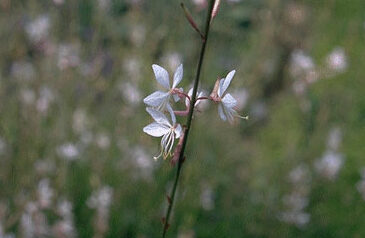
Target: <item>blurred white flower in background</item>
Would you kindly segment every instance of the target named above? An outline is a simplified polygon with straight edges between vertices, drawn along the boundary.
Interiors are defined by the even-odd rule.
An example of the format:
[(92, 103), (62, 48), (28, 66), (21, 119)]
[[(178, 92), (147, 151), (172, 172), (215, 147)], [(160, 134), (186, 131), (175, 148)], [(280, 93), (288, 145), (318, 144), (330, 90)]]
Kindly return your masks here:
[(94, 191), (89, 199), (88, 198), (87, 205), (91, 208), (93, 208), (98, 210), (102, 214), (107, 214), (110, 204), (111, 205), (113, 193), (113, 189), (112, 188), (108, 186), (104, 186), (98, 190)]
[(129, 59), (125, 59), (122, 64), (122, 68), (125, 73), (127, 78), (136, 82), (138, 82), (141, 77), (141, 63), (139, 59), (134, 56), (131, 56), (127, 58)]
[(104, 235), (107, 231), (108, 230), (110, 206), (112, 202), (113, 194), (113, 190), (112, 188), (108, 186), (104, 186), (97, 190), (92, 192), (92, 193), (88, 200), (87, 199), (87, 204), (89, 208), (96, 209), (96, 213), (94, 219), (93, 218), (95, 232), (95, 236), (93, 237), (104, 237)]
[(133, 5), (138, 5), (142, 4), (144, 0), (128, 0), (126, 1)]
[(134, 163), (134, 165), (138, 168), (139, 172), (135, 174), (137, 174), (143, 178), (148, 179), (150, 179), (152, 175), (153, 169), (153, 163), (149, 155), (142, 146), (135, 146), (129, 151), (130, 155), (130, 157)]
[(51, 104), (53, 100), (54, 102), (55, 96), (52, 90), (49, 88), (45, 86), (41, 88), (39, 93), (39, 97), (36, 103), (36, 107), (39, 112), (44, 113), (48, 110), (49, 106), (50, 102)]
[(131, 29), (130, 36), (130, 41), (137, 47), (141, 47), (143, 44), (146, 38), (146, 29), (144, 25), (138, 24), (133, 24)]
[(163, 56), (161, 60), (163, 65), (167, 65), (168, 70), (172, 71), (176, 69), (182, 62), (182, 55), (177, 52), (170, 52), (164, 55)]
[(311, 186), (311, 176), (310, 171), (307, 165), (303, 164), (299, 164), (299, 165), (290, 171), (288, 178), (292, 185), (291, 191), (283, 196), (282, 200), (285, 208), (285, 210), (279, 214), (279, 219), (287, 223), (296, 225), (297, 227), (302, 228), (310, 221), (310, 214), (303, 210), (308, 206), (309, 202), (309, 198)]
[(331, 150), (327, 150), (329, 151), (326, 151), (322, 158), (321, 158), (315, 162), (315, 168), (319, 174), (326, 178), (332, 180), (334, 180), (337, 176), (344, 163), (344, 159), (342, 155), (342, 154), (336, 152)]
[(42, 212), (37, 206), (38, 205), (34, 202), (28, 202), (25, 207), (25, 211), (23, 213), (21, 217), (21, 221), (20, 221), (22, 237), (27, 238), (34, 238), (45, 237), (49, 236), (50, 232), (50, 230), (46, 216)]
[(80, 63), (79, 53), (79, 49), (78, 45), (74, 44), (62, 44), (58, 46), (57, 59), (57, 65), (60, 70), (64, 70), (71, 67), (77, 67)]
[(90, 131), (86, 130), (82, 132), (80, 136), (80, 140), (83, 146), (90, 144), (93, 141), (94, 137), (93, 133)]
[(101, 149), (105, 149), (109, 148), (111, 141), (109, 137), (106, 133), (98, 133), (100, 134), (96, 135), (96, 145)]
[(177, 237), (178, 238), (195, 238), (196, 236), (194, 230), (182, 230), (178, 232)]
[(345, 50), (341, 47), (337, 47), (327, 56), (326, 61), (327, 67), (331, 70), (337, 73), (339, 73), (344, 72), (347, 68), (348, 64), (347, 61), (347, 57), (345, 53)]
[[(307, 196), (303, 196), (303, 194), (299, 191), (296, 191), (284, 196), (283, 199), (284, 204), (289, 207), (293, 210), (296, 211), (300, 211), (305, 208), (306, 208), (309, 202), (309, 200)], [(305, 195), (307, 195), (306, 193)]]
[(239, 111), (244, 109), (248, 102), (249, 95), (248, 90), (244, 88), (239, 88), (241, 89), (237, 89), (232, 92), (232, 96), (236, 99), (237, 102), (236, 109), (239, 110)]
[(327, 141), (327, 147), (332, 150), (338, 150), (341, 144), (342, 140), (342, 132), (340, 128), (339, 127), (335, 127), (330, 130)]
[(64, 0), (53, 0), (53, 2), (57, 5), (61, 5), (66, 1)]
[(106, 11), (109, 9), (111, 4), (111, 0), (97, 0), (98, 6), (101, 10)]
[(37, 190), (39, 207), (42, 209), (51, 207), (50, 206), (52, 201), (51, 200), (54, 194), (54, 192), (52, 188), (50, 186), (50, 182), (48, 178), (44, 178), (46, 179), (42, 179), (38, 184), (38, 188)]
[(344, 157), (338, 150), (342, 141), (342, 133), (339, 127), (333, 127), (329, 132), (327, 143), (327, 149), (322, 157), (316, 160), (314, 164), (315, 168), (320, 175), (330, 180), (334, 180), (337, 176), (344, 163)]
[(34, 167), (37, 173), (41, 175), (44, 175), (52, 173), (56, 168), (54, 161), (49, 159), (45, 159), (41, 160), (42, 159), (35, 161)]
[(76, 233), (74, 225), (72, 209), (72, 203), (67, 200), (63, 199), (57, 203), (57, 212), (61, 219), (54, 224), (52, 228), (54, 236), (58, 238), (62, 238), (69, 237), (69, 238), (76, 237)]
[(364, 201), (365, 199), (365, 167), (363, 167), (360, 172), (361, 177), (360, 181), (357, 182), (356, 187), (358, 191), (361, 195)]
[(215, 205), (214, 200), (214, 194), (213, 190), (211, 186), (207, 184), (204, 184), (202, 187), (201, 193), (200, 196), (200, 201), (202, 208), (206, 210), (210, 210), (214, 209)]
[(294, 224), (298, 227), (302, 228), (303, 227), (310, 221), (310, 214), (303, 212), (299, 212), (294, 211), (290, 212), (286, 212), (282, 213), (282, 217), (281, 217), (283, 221)]
[(120, 83), (119, 88), (124, 98), (130, 105), (135, 106), (139, 104), (142, 98), (141, 93), (139, 89), (134, 83), (130, 82), (121, 82), (121, 85)]
[(302, 50), (298, 49), (297, 49), (292, 52), (290, 64), (290, 71), (295, 75), (301, 74), (301, 73), (313, 70), (315, 67), (315, 65), (312, 58)]
[(28, 22), (25, 27), (25, 29), (29, 39), (34, 43), (37, 43), (44, 39), (48, 36), (49, 32), (50, 24), (50, 20), (48, 16), (46, 15), (41, 15), (32, 21)]
[(71, 143), (65, 143), (57, 148), (58, 155), (62, 157), (67, 160), (71, 161), (77, 159), (77, 158), (79, 155), (79, 150), (76, 145), (75, 145)]
[(91, 116), (87, 113), (86, 109), (82, 108), (78, 108), (74, 111), (73, 115), (72, 126), (73, 130), (80, 138), (80, 150), (82, 150), (88, 145), (93, 142), (94, 138), (94, 136), (91, 130), (90, 130), (93, 124), (93, 121)]
[(201, 10), (207, 6), (207, 0), (191, 0), (195, 6), (196, 6), (198, 10)]
[(87, 114), (86, 110), (83, 108), (78, 108), (74, 111), (73, 116), (73, 120), (72, 127), (75, 133), (76, 132), (78, 134), (82, 134), (82, 132), (86, 131), (89, 127), (91, 123)]
[(12, 77), (13, 77), (20, 81), (30, 81), (35, 78), (36, 74), (36, 72), (33, 65), (29, 62), (25, 61), (17, 61), (12, 63), (10, 71)]
[(20, 90), (20, 98), (22, 102), (26, 105), (30, 105), (34, 103), (36, 96), (35, 92), (34, 91), (34, 90), (26, 88), (24, 88)]
[(302, 184), (306, 185), (310, 184), (311, 180), (310, 170), (309, 170), (308, 166), (304, 165), (305, 164), (301, 164), (299, 165), (290, 171), (289, 176), (289, 181), (293, 184)]
[(265, 102), (263, 101), (255, 101), (257, 102), (253, 102), (251, 107), (250, 110), (250, 117), (256, 120), (262, 120), (267, 117), (268, 111), (267, 106)]
[(8, 233), (6, 234), (1, 223), (0, 224), (0, 238), (15, 238), (15, 235), (11, 233)]
[[(316, 82), (319, 78), (316, 67), (312, 58), (302, 50), (301, 49), (297, 49), (292, 52), (290, 60), (289, 68), (289, 72), (291, 75), (295, 80), (295, 82), (299, 81), (303, 81), (304, 84), (302, 84), (302, 88), (298, 88), (298, 85), (293, 85), (294, 89), (295, 92), (302, 93), (306, 88), (306, 84), (308, 84)], [(303, 87), (304, 85), (305, 87), (304, 89)]]

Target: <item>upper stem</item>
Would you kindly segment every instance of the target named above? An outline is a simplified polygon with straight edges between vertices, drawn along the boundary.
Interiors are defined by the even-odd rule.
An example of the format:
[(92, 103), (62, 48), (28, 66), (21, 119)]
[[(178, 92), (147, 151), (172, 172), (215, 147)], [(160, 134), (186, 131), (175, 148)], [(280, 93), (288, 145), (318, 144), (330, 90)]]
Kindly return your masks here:
[(192, 96), (190, 102), (190, 106), (189, 113), (187, 119), (186, 128), (184, 134), (184, 140), (183, 140), (179, 158), (178, 161), (177, 170), (173, 187), (169, 199), (169, 203), (167, 212), (166, 216), (164, 220), (164, 225), (162, 237), (164, 238), (166, 234), (167, 230), (169, 226), (169, 220), (174, 202), (175, 195), (184, 159), (184, 154), (191, 125), (196, 99), (197, 90), (199, 82), (201, 71), (202, 66), (205, 54), (205, 51), (209, 34), (211, 18), (213, 7), (216, 0), (210, 0), (208, 11), (206, 18), (204, 32), (204, 38), (202, 41), (199, 59), (195, 78)]

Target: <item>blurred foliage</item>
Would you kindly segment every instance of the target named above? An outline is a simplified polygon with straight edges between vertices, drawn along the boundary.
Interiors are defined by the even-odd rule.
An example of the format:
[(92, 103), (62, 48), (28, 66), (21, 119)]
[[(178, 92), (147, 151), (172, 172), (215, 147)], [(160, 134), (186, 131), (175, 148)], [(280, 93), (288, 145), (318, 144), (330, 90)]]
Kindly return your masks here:
[[(20, 237), (73, 237), (58, 235), (55, 226), (62, 216), (55, 211), (58, 202), (64, 198), (71, 202), (76, 237), (158, 237), (162, 230), (161, 220), (167, 204), (165, 195), (170, 189), (175, 170), (167, 161), (153, 161), (152, 156), (158, 152), (158, 140), (143, 134), (142, 128), (151, 121), (141, 100), (157, 87), (150, 67), (155, 62), (173, 72), (178, 62), (184, 63), (184, 77), (182, 84), (186, 89), (191, 85), (197, 63), (199, 37), (188, 24), (177, 1), (159, 0), (97, 0), (46, 0), (0, 0), (0, 189), (0, 237), (10, 234)], [(187, 159), (183, 172), (169, 235), (177, 237), (365, 237), (365, 183), (360, 170), (365, 168), (365, 151), (365, 71), (362, 65), (365, 60), (365, 6), (363, 0), (243, 0), (239, 1), (223, 1), (219, 14), (213, 24), (202, 73), (201, 88), (211, 91), (217, 76), (222, 77), (231, 69), (236, 69), (237, 73), (229, 90), (248, 93), (240, 112), (250, 116), (250, 121), (240, 121), (233, 127), (219, 120), (216, 108), (212, 105), (196, 115), (187, 149)], [(28, 233), (25, 226), (32, 219), (25, 217), (32, 201), (46, 218), (41, 223), (48, 229), (36, 235)], [(91, 194), (106, 186), (111, 189), (111, 201), (104, 216), (90, 201)], [(300, 51), (311, 58), (310, 72), (293, 73), (293, 59)], [(40, 182), (45, 179), (50, 182), (50, 205), (39, 206), (42, 196)], [(205, 12), (204, 6), (185, 1), (198, 23), (202, 23)], [(336, 48), (345, 55), (339, 54), (342, 70), (331, 69), (328, 57)], [(98, 216), (106, 219), (100, 223)], [(327, 154), (330, 159), (322, 160)]]

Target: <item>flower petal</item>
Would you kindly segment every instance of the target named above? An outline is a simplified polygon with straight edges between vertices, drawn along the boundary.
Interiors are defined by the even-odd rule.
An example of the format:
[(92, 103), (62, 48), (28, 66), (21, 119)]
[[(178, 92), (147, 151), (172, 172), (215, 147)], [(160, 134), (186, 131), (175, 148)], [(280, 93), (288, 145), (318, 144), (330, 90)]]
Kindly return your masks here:
[(174, 112), (171, 106), (168, 104), (166, 108), (167, 108), (167, 109), (170, 114), (172, 121), (172, 125), (175, 125), (176, 121), (175, 113)]
[(175, 130), (176, 138), (180, 138), (180, 137), (182, 133), (182, 128), (180, 124), (178, 124)]
[(168, 102), (169, 98), (169, 93), (167, 92), (157, 91), (144, 98), (144, 103), (148, 105), (153, 107), (157, 107), (161, 105), (166, 99)]
[(164, 88), (169, 89), (170, 89), (169, 75), (167, 71), (162, 67), (156, 64), (153, 64), (152, 66), (156, 79), (160, 85), (161, 84)]
[[(188, 108), (190, 104), (190, 101), (186, 96), (185, 100), (185, 104)], [(188, 92), (188, 96), (191, 98), (193, 92), (193, 88), (191, 88)]]
[(230, 124), (233, 124), (234, 122), (234, 115), (237, 114), (235, 110), (231, 108), (229, 108), (223, 107), (225, 114)]
[(218, 92), (218, 96), (221, 98), (224, 92), (222, 90), (225, 79), (223, 78), (221, 79), (220, 79), (219, 83)]
[(224, 121), (228, 120), (227, 119), (224, 112), (222, 104), (220, 103), (218, 106), (218, 111), (220, 118)]
[(227, 89), (230, 84), (232, 79), (233, 79), (234, 76), (236, 71), (234, 70), (233, 70), (229, 72), (226, 77), (222, 82), (222, 84), (220, 84), (220, 87), (218, 91), (219, 96), (222, 97), (222, 96)]
[(148, 107), (146, 110), (152, 117), (157, 123), (164, 125), (167, 127), (171, 127), (171, 125), (166, 116), (161, 112), (153, 108)]
[(167, 127), (163, 125), (156, 122), (154, 122), (148, 125), (143, 128), (143, 131), (148, 134), (155, 137), (160, 137), (168, 133), (170, 129), (170, 128)]
[(236, 99), (230, 94), (227, 94), (223, 97), (222, 102), (224, 105), (224, 107), (231, 108), (235, 107), (237, 103)]
[(175, 94), (172, 95), (175, 102), (178, 102), (180, 99), (179, 95)]
[(176, 70), (174, 74), (173, 83), (173, 84), (172, 88), (176, 88), (176, 87), (181, 80), (182, 80), (183, 76), (183, 66), (181, 63)]

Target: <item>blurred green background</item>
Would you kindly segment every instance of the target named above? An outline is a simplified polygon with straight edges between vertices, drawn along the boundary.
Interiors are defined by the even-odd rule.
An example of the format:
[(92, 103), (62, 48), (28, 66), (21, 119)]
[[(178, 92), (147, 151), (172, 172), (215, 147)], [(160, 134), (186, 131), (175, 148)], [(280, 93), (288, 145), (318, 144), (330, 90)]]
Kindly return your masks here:
[[(198, 59), (200, 39), (187, 22), (177, 0), (0, 0), (0, 238), (25, 237), (29, 238), (52, 237), (159, 237), (162, 230), (161, 220), (167, 207), (166, 195), (171, 188), (175, 170), (167, 161), (151, 159), (159, 150), (159, 140), (143, 133), (142, 128), (152, 121), (143, 104), (143, 98), (158, 88), (151, 67), (153, 63), (163, 66), (172, 74), (179, 63), (184, 63), (184, 77), (181, 85), (187, 90), (191, 85)], [(365, 5), (363, 0), (222, 0), (220, 11), (213, 23), (201, 80), (201, 88), (209, 93), (218, 77), (223, 77), (232, 69), (238, 70), (229, 90), (239, 101), (239, 114), (251, 116), (249, 121), (242, 120), (232, 126), (220, 120), (215, 105), (209, 105), (195, 115), (187, 149), (187, 160), (184, 166), (168, 236), (181, 238), (208, 237), (365, 237), (365, 79)], [(207, 3), (203, 0), (186, 1), (187, 5), (199, 25), (204, 21)]]

